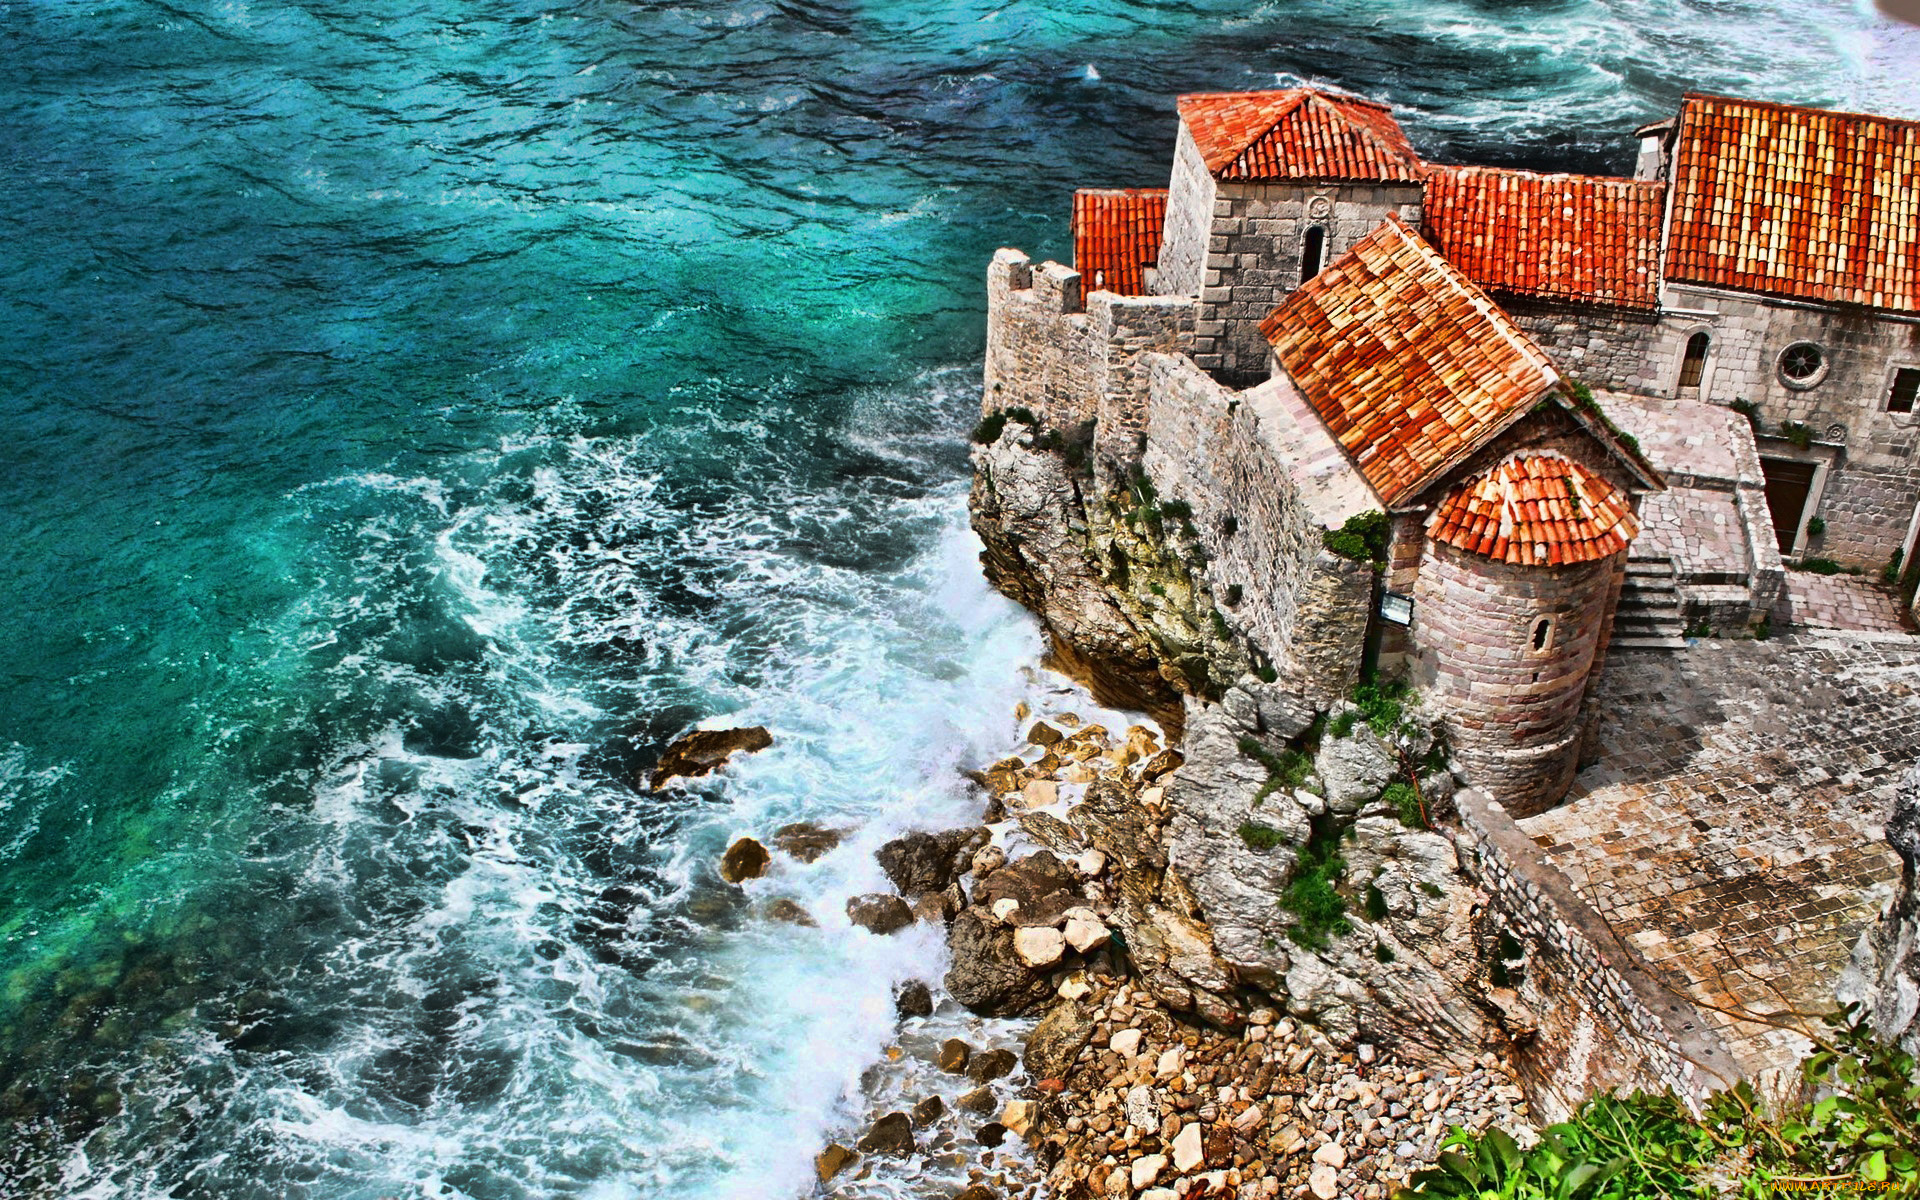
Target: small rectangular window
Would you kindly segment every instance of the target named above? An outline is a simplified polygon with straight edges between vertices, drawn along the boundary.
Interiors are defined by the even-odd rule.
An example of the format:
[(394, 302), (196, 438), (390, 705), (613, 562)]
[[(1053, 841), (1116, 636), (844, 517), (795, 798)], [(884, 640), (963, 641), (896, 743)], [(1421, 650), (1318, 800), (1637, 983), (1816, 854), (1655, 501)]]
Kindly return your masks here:
[(1920, 396), (1920, 368), (1901, 368), (1896, 371), (1888, 401), (1887, 411), (1894, 413), (1913, 413), (1917, 396)]

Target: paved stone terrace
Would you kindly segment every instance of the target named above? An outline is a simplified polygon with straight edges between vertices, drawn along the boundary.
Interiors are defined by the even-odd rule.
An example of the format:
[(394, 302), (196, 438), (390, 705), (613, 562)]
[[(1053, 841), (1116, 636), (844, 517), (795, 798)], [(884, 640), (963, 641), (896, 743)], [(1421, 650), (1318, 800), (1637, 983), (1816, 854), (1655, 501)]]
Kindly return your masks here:
[(1670, 554), (1682, 579), (1722, 576), (1743, 582), (1752, 572), (1743, 521), (1732, 492), (1676, 487), (1645, 497), (1641, 509), (1642, 534), (1634, 541), (1633, 552)]
[(1581, 774), (1565, 806), (1518, 823), (1587, 900), (1674, 986), (1692, 996), (1749, 1073), (1793, 1066), (1803, 1050), (1797, 1036), (1711, 1010), (1820, 1013), (1831, 1009), (1833, 980), (1862, 929), (1878, 916), (1899, 874), (1899, 863), (1880, 837), (1901, 769), (1920, 752), (1920, 637), (1808, 632), (1764, 642), (1702, 640), (1678, 655), (1613, 655), (1602, 688), (1602, 761)]
[(1771, 613), (1771, 622), (1776, 628), (1793, 625), (1857, 631), (1898, 631), (1912, 627), (1903, 617), (1896, 596), (1891, 590), (1868, 578), (1845, 575), (1824, 576), (1804, 571), (1788, 571), (1786, 587)]

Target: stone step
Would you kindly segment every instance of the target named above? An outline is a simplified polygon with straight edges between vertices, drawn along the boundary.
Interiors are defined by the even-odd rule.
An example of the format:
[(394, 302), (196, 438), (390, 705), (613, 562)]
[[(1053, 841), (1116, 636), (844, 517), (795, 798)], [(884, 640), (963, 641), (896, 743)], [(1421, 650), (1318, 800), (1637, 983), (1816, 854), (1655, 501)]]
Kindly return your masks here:
[(1622, 589), (1621, 596), (1622, 603), (1632, 600), (1647, 602), (1678, 602), (1679, 590), (1669, 582), (1656, 585), (1630, 585)]
[(1625, 636), (1616, 636), (1610, 643), (1610, 649), (1637, 651), (1662, 651), (1685, 650), (1686, 644), (1685, 639), (1676, 634), (1671, 635), (1641, 636), (1637, 635)]

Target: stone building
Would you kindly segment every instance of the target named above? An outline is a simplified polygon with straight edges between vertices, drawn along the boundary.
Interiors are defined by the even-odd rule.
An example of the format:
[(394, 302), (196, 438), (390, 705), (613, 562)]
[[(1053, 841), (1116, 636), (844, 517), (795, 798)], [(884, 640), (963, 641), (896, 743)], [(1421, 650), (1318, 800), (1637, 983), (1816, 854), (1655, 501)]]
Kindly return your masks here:
[[(1778, 551), (1877, 570), (1898, 550), (1910, 561), (1920, 528), (1920, 254), (1920, 123), (1708, 96), (1689, 96), (1675, 118), (1644, 128), (1637, 178), (1605, 178), (1422, 163), (1388, 110), (1374, 102), (1309, 89), (1182, 96), (1178, 140), (1160, 237), (1139, 225), (1135, 242), (1159, 245), (1151, 260), (1129, 256), (1141, 292), (1195, 300), (1194, 361), (1233, 387), (1259, 382), (1265, 354), (1252, 330), (1286, 294), (1395, 212), (1501, 304), (1571, 375), (1594, 389), (1752, 407)], [(1094, 237), (1106, 226), (1093, 201), (1076, 224)]]
[[(1675, 119), (1644, 130), (1639, 178), (1602, 178), (1423, 163), (1385, 105), (1312, 89), (1184, 96), (1169, 188), (1080, 191), (1073, 202), (1074, 269), (1001, 250), (990, 271), (985, 411), (1026, 410), (1041, 431), (1091, 431), (1093, 491), (1116, 496), (1138, 478), (1187, 505), (1222, 631), (1242, 641), (1279, 692), (1321, 707), (1360, 675), (1363, 657), (1410, 678), (1437, 705), (1466, 774), (1521, 814), (1556, 804), (1577, 768), (1592, 716), (1586, 703), (1612, 646), (1677, 646), (1681, 610), (1735, 625), (1764, 619), (1780, 586), (1782, 554), (1817, 553), (1875, 569), (1912, 544), (1920, 519), (1920, 458), (1911, 412), (1920, 381), (1920, 124), (1692, 96)], [(1390, 545), (1371, 591), (1322, 547), (1320, 535), (1369, 510), (1386, 514)], [(1654, 422), (1660, 469), (1608, 415)], [(1711, 520), (1725, 542), (1690, 548), (1688, 521)], [(1647, 594), (1667, 596), (1671, 612), (1647, 617)], [(1635, 542), (1647, 516), (1660, 535)]]

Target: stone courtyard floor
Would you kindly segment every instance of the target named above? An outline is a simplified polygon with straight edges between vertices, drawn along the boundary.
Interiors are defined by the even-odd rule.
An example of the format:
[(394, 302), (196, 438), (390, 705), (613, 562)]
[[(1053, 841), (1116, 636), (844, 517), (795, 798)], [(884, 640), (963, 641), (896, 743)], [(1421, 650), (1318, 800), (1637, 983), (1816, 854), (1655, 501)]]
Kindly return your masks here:
[(1906, 628), (1896, 596), (1891, 590), (1868, 578), (1846, 575), (1824, 576), (1808, 572), (1789, 570), (1786, 575), (1786, 587), (1771, 613), (1771, 623), (1777, 628), (1793, 625), (1857, 631), (1882, 630), (1894, 631)]
[(1518, 823), (1625, 941), (1639, 948), (1665, 982), (1693, 1000), (1750, 1076), (1768, 1068), (1792, 1069), (1804, 1050), (1798, 1035), (1733, 1015), (1815, 1016), (1832, 1009), (1834, 980), (1862, 930), (1878, 917), (1899, 876), (1899, 862), (1881, 838), (1900, 773), (1920, 752), (1920, 636), (1805, 630), (1768, 641), (1701, 640), (1674, 654), (1614, 654), (1602, 685), (1601, 761), (1581, 774), (1565, 806)]

